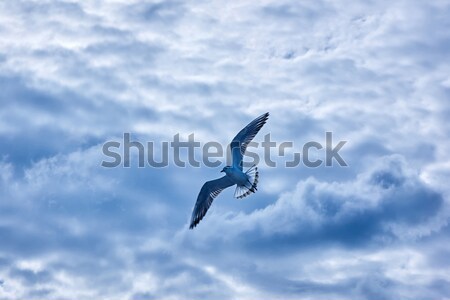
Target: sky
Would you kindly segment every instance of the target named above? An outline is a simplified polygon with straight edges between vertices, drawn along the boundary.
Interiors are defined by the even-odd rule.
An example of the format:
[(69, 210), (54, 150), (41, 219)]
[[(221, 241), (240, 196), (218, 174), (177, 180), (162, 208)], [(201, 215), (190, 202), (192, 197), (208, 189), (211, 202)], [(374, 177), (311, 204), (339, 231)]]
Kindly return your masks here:
[[(49, 1), (8, 0), (0, 2), (0, 299), (250, 299), (450, 299), (450, 159), (450, 102), (450, 2), (409, 0), (351, 1), (338, 0), (292, 1), (214, 1), (139, 1), (135, 0)], [(176, 133), (184, 141), (192, 132), (199, 143), (216, 141), (226, 145), (243, 126), (267, 110), (271, 116), (254, 141), (261, 142), (267, 133), (276, 142), (292, 141), (297, 152), (306, 141), (325, 142), (325, 132), (332, 132), (334, 142), (347, 141), (340, 154), (349, 166), (285, 168), (281, 162), (275, 169), (259, 162), (260, 179), (258, 192), (242, 200), (234, 200), (232, 188), (222, 192), (195, 230), (188, 230), (191, 213), (202, 183), (218, 177), (225, 162), (216, 168), (169, 165), (164, 168), (138, 168), (135, 150), (129, 167), (102, 168), (102, 145), (108, 141), (121, 141), (125, 132), (141, 143), (171, 141)]]

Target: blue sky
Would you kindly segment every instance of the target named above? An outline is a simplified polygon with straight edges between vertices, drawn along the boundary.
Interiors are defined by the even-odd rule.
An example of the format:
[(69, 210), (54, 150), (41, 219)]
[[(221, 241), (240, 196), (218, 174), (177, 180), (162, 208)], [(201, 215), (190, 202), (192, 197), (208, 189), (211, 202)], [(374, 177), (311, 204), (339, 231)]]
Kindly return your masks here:
[[(450, 212), (449, 107), (450, 89), (450, 1), (397, 1), (219, 1), (1, 1), (0, 5), (0, 299), (450, 299)], [(213, 140), (226, 144), (249, 121), (268, 110), (272, 116), (256, 138), (260, 143), (268, 132), (276, 142), (291, 141), (300, 146), (309, 140), (324, 142), (325, 131), (332, 131), (335, 139), (348, 141), (341, 153), (349, 167), (291, 168), (260, 166), (259, 191), (241, 202), (233, 199), (233, 190), (223, 191), (196, 230), (188, 230), (190, 215), (202, 183), (218, 176), (218, 169), (169, 166), (165, 168), (101, 168), (103, 142), (120, 139), (125, 131), (139, 141), (170, 141), (177, 132), (185, 139), (192, 132), (201, 143)]]

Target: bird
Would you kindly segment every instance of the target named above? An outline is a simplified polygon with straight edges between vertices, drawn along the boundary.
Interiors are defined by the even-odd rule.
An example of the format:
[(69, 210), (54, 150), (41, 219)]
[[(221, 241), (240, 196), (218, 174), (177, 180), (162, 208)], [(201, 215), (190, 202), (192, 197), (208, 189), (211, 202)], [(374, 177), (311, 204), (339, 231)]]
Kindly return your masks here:
[(246, 151), (248, 145), (267, 121), (270, 114), (267, 112), (256, 118), (245, 127), (235, 136), (230, 144), (232, 159), (232, 165), (224, 167), (220, 172), (226, 173), (223, 177), (214, 180), (208, 181), (203, 185), (198, 195), (192, 214), (189, 228), (194, 229), (205, 216), (213, 201), (224, 189), (236, 185), (234, 198), (241, 199), (257, 191), (257, 186), (259, 175), (256, 165), (254, 165), (244, 172), (243, 169), (243, 157)]

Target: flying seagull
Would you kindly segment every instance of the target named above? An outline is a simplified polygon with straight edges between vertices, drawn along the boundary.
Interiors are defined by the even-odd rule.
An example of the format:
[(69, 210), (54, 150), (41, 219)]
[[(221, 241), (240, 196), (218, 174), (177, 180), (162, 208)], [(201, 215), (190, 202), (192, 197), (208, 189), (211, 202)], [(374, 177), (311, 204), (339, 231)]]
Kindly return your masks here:
[(235, 198), (241, 199), (256, 191), (258, 180), (258, 171), (256, 165), (253, 166), (244, 173), (242, 165), (243, 157), (248, 145), (267, 121), (269, 113), (265, 113), (254, 120), (245, 127), (235, 136), (230, 145), (232, 156), (232, 166), (225, 166), (222, 170), (226, 175), (220, 178), (206, 182), (201, 189), (194, 207), (189, 228), (192, 229), (202, 220), (213, 201), (220, 193), (223, 190), (236, 184)]

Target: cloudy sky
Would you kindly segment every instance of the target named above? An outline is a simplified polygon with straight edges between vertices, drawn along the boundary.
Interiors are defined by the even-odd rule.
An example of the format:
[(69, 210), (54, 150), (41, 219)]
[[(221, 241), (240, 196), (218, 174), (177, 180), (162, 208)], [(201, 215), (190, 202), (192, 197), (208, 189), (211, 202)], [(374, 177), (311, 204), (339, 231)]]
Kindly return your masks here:
[[(0, 2), (0, 299), (378, 299), (450, 299), (450, 159), (450, 104), (450, 1), (422, 1), (251, 1), (48, 1), (5, 0)], [(205, 181), (218, 177), (221, 168), (194, 167), (138, 168), (136, 157), (131, 158), (131, 168), (103, 168), (102, 144), (110, 140), (121, 141), (124, 131), (140, 142), (170, 141), (177, 132), (184, 141), (191, 132), (200, 143), (215, 141), (226, 144), (246, 123), (267, 110), (272, 115), (255, 140), (260, 143), (268, 132), (276, 142), (292, 141), (298, 152), (306, 141), (324, 142), (327, 130), (333, 132), (333, 141), (347, 140), (341, 154), (349, 167), (284, 168), (282, 164), (273, 169), (260, 162), (260, 190), (243, 201), (234, 200), (232, 189), (222, 192), (196, 230), (188, 230), (189, 218), (199, 190)]]

